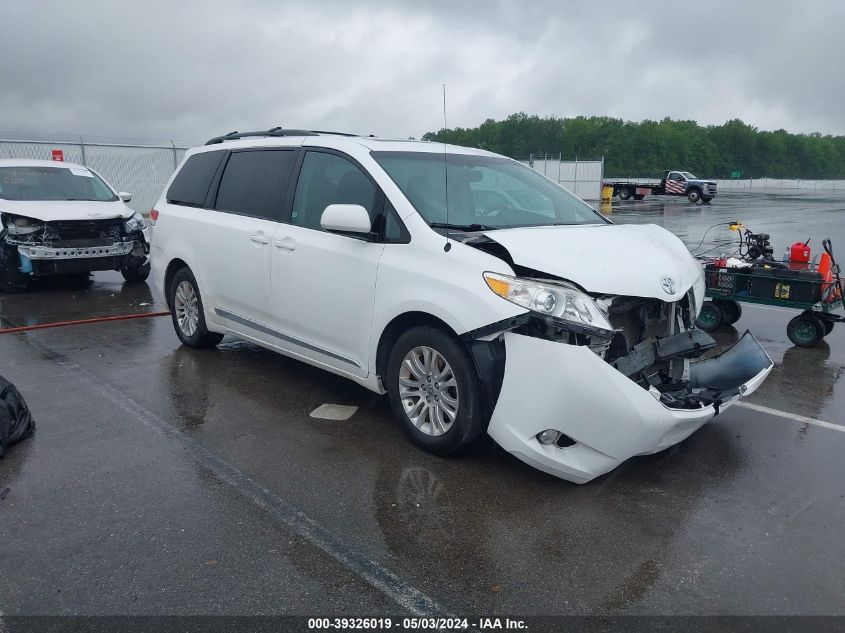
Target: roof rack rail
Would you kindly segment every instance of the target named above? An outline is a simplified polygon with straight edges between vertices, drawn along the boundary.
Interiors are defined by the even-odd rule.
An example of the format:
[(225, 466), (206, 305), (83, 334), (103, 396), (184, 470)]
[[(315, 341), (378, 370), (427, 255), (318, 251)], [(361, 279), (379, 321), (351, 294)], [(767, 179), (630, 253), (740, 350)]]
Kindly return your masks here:
[(234, 131), (227, 134), (215, 137), (207, 141), (205, 145), (219, 144), (225, 141), (253, 137), (279, 137), (302, 136), (334, 135), (350, 137), (356, 137), (360, 135), (350, 133), (312, 130), (284, 129), (280, 127), (274, 127), (264, 131), (242, 132)]
[(234, 131), (224, 135), (212, 138), (204, 144), (206, 145), (217, 144), (229, 140), (235, 140), (250, 137), (274, 137), (297, 136), (316, 136), (315, 132), (303, 130), (284, 129), (280, 127), (275, 127), (268, 130), (261, 131), (243, 132)]

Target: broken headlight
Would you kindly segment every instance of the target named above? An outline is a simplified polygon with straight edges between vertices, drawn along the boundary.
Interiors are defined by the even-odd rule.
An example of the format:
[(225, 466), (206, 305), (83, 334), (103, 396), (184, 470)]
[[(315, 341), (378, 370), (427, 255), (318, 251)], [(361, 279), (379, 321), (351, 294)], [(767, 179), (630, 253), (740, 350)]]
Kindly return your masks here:
[(585, 330), (612, 336), (614, 329), (610, 323), (605, 312), (599, 306), (592, 297), (566, 284), (515, 277), (489, 272), (483, 275), (488, 286), (494, 293), (511, 302), (541, 315), (579, 326)]
[(127, 233), (135, 232), (136, 231), (140, 231), (146, 228), (146, 221), (140, 213), (136, 212), (125, 221), (125, 229)]
[(33, 233), (43, 229), (44, 225), (40, 221), (21, 216), (17, 216), (1, 214), (3, 228), (7, 229), (10, 235), (25, 235)]

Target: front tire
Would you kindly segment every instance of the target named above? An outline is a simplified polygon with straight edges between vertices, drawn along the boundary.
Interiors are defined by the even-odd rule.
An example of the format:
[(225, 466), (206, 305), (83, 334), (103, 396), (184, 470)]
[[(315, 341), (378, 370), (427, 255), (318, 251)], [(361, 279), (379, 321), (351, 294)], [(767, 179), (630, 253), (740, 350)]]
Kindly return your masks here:
[(687, 196), (689, 201), (689, 202), (695, 204), (701, 200), (701, 192), (697, 189), (693, 189), (688, 192)]
[(134, 283), (146, 281), (150, 273), (150, 264), (148, 263), (139, 266), (128, 266), (120, 271), (126, 282)]
[(188, 268), (182, 268), (174, 276), (169, 289), (168, 296), (174, 328), (179, 339), (184, 345), (194, 348), (207, 348), (216, 346), (222, 339), (224, 335), (207, 330), (202, 301), (196, 280)]
[(413, 443), (432, 453), (443, 456), (459, 453), (473, 444), (483, 434), (484, 422), (481, 388), (475, 367), (465, 348), (453, 337), (436, 328), (419, 325), (403, 333), (394, 343), (389, 356), (386, 379), (390, 402), (394, 414)]
[(619, 198), (624, 201), (629, 199), (631, 197), (632, 193), (630, 189), (626, 187), (624, 187), (619, 189)]

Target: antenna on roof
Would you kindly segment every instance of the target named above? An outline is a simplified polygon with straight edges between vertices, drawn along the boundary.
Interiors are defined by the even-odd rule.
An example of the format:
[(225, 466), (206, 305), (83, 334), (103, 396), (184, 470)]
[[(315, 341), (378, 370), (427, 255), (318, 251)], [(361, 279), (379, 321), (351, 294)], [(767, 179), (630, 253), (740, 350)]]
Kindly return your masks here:
[(444, 252), (448, 252), (452, 249), (449, 240), (450, 229), (449, 224), (449, 208), (448, 185), (448, 172), (447, 151), (446, 132), (447, 128), (446, 107), (446, 84), (442, 83), (443, 99), (443, 119), (444, 125), (443, 129), (444, 149), (444, 176), (445, 194), (446, 216), (446, 243), (444, 247)]

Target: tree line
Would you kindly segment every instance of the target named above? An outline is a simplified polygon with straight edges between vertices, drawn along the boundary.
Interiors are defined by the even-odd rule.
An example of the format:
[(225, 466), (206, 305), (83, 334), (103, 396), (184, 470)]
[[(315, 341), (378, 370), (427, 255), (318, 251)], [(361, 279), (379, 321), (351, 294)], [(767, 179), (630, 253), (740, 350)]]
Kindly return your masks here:
[(832, 179), (845, 177), (845, 136), (790, 133), (784, 130), (762, 131), (737, 119), (718, 125), (701, 126), (694, 121), (665, 118), (660, 121), (631, 122), (609, 117), (540, 117), (519, 112), (499, 121), (488, 119), (477, 127), (445, 129), (425, 134), (422, 139), (484, 149), (518, 159), (526, 159), (532, 154), (560, 154), (564, 160), (576, 158), (593, 159), (604, 157), (606, 177), (657, 176), (669, 168), (688, 170), (702, 177), (729, 178), (738, 171), (743, 178), (771, 177), (776, 178)]

